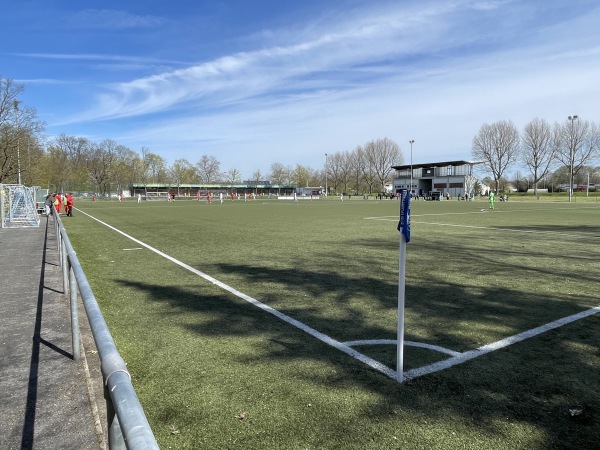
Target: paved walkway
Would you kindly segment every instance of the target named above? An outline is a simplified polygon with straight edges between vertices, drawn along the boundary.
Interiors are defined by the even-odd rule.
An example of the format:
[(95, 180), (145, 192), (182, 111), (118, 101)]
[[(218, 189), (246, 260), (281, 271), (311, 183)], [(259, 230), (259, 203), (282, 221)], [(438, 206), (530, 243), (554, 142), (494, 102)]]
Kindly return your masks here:
[(0, 449), (106, 449), (105, 425), (106, 419), (101, 377), (98, 366), (98, 359), (84, 312), (80, 305), (81, 338), (83, 347), (81, 362), (73, 361), (70, 327), (69, 298), (63, 291), (53, 219), (42, 216), (39, 228), (0, 229)]

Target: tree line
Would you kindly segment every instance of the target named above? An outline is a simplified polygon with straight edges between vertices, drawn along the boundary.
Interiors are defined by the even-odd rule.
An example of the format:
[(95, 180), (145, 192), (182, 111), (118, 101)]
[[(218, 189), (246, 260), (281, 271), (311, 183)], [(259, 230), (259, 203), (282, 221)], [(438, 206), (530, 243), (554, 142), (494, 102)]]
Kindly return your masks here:
[(499, 192), (508, 170), (520, 165), (528, 169), (531, 177), (520, 177), (520, 172), (516, 172), (517, 180), (525, 178), (537, 194), (538, 184), (544, 180), (548, 185), (548, 178), (553, 177), (552, 184), (555, 180), (575, 186), (583, 173), (592, 174), (592, 180), (600, 176), (600, 168), (591, 166), (600, 156), (600, 125), (574, 115), (567, 117), (563, 123), (556, 122), (552, 125), (544, 119), (536, 118), (527, 123), (521, 133), (511, 121), (504, 120), (482, 126), (472, 142), (472, 154), (474, 159), (483, 162), (486, 170), (491, 175), (494, 189)]
[(314, 169), (298, 164), (294, 167), (275, 162), (270, 165), (270, 173), (264, 174), (259, 170), (254, 171), (249, 179), (243, 180), (241, 172), (234, 168), (222, 172), (220, 161), (214, 156), (204, 154), (194, 163), (186, 159), (178, 159), (169, 165), (164, 157), (144, 147), (138, 152), (109, 139), (95, 142), (83, 137), (69, 136), (65, 134), (49, 139), (44, 136), (45, 124), (38, 119), (34, 108), (22, 106), (18, 99), (24, 91), (24, 86), (0, 77), (0, 183), (20, 183), (28, 185), (38, 185), (56, 191), (111, 193), (126, 190), (130, 184), (169, 184), (175, 186), (186, 184), (240, 184), (246, 181), (256, 182), (268, 180), (273, 184), (292, 186), (329, 186), (331, 191), (364, 193), (382, 190), (384, 185), (392, 181), (393, 173), (392, 165), (401, 164), (403, 159), (398, 145), (386, 138), (371, 141), (348, 152), (339, 152), (326, 155), (326, 168)]
[[(195, 163), (181, 158), (169, 165), (163, 156), (144, 147), (138, 152), (109, 139), (94, 142), (86, 138), (62, 134), (51, 139), (44, 136), (45, 124), (38, 118), (35, 108), (25, 105), (19, 99), (24, 91), (24, 85), (0, 77), (0, 183), (18, 183), (46, 187), (54, 191), (111, 193), (125, 190), (133, 183), (150, 184), (240, 184), (246, 181), (255, 182), (269, 180), (272, 184), (304, 187), (327, 186), (331, 192), (373, 193), (382, 191), (394, 176), (392, 166), (403, 164), (404, 158), (398, 144), (387, 138), (373, 140), (350, 151), (339, 151), (325, 155), (325, 168), (315, 169), (298, 164), (294, 167), (275, 162), (271, 164), (269, 173), (264, 174), (257, 170), (244, 180), (239, 169), (221, 170), (220, 162), (215, 156), (203, 154)], [(525, 181), (537, 191), (539, 182), (568, 182), (572, 174), (574, 183), (586, 172), (592, 174), (592, 180), (600, 179), (600, 168), (590, 166), (600, 155), (600, 126), (576, 116), (570, 116), (562, 123), (549, 124), (545, 119), (532, 119), (520, 133), (511, 121), (501, 121), (483, 125), (472, 141), (472, 155), (475, 161), (481, 161), (495, 190), (501, 189), (509, 170), (525, 166), (531, 175), (522, 177), (516, 172), (517, 180)]]

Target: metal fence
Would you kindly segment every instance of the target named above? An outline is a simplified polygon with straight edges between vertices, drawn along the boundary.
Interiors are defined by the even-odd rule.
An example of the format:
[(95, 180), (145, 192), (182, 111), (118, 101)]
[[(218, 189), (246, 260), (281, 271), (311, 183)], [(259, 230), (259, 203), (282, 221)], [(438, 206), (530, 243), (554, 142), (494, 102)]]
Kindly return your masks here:
[(98, 352), (104, 382), (105, 396), (107, 402), (108, 442), (110, 450), (138, 450), (159, 448), (131, 382), (131, 377), (124, 362), (119, 353), (81, 266), (60, 219), (59, 215), (52, 207), (63, 277), (63, 291), (69, 292), (72, 332), (73, 355), (75, 360), (80, 360), (80, 347), (78, 313), (77, 302), (79, 290)]
[(40, 219), (36, 207), (35, 188), (12, 184), (0, 184), (0, 228), (31, 227), (39, 227)]

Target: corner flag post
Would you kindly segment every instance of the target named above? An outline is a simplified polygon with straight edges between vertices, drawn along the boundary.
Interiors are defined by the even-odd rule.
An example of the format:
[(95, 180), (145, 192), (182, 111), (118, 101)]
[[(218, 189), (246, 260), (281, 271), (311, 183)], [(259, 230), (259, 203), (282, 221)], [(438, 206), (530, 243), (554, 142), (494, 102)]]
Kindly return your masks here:
[(403, 361), (404, 339), (404, 320), (405, 298), (405, 278), (406, 256), (406, 245), (410, 240), (410, 192), (406, 189), (400, 190), (400, 219), (397, 227), (400, 232), (399, 263), (398, 301), (398, 314), (397, 345), (397, 358), (396, 379), (399, 383), (403, 383)]

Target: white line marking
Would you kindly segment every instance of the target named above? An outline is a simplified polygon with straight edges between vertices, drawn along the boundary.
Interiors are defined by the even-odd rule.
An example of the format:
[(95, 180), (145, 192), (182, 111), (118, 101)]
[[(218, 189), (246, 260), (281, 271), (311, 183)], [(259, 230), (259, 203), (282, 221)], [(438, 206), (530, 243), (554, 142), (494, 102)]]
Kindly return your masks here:
[(467, 225), (455, 224), (440, 223), (430, 222), (412, 221), (412, 224), (421, 224), (439, 226), (453, 227), (475, 229), (494, 230), (521, 233), (548, 234), (552, 235), (573, 237), (578, 238), (595, 239), (599, 239), (600, 235), (596, 236), (570, 233), (557, 232), (553, 231), (535, 230), (518, 229), (495, 227), (488, 227)]
[[(455, 351), (439, 346), (431, 344), (424, 343), (412, 341), (404, 341), (404, 345), (409, 346), (423, 348), (443, 353), (448, 354), (452, 356), (458, 356), (462, 354), (462, 353)], [(351, 346), (374, 345), (397, 345), (397, 340), (391, 339), (379, 339), (375, 340), (363, 340), (349, 341), (343, 343), (346, 345)]]
[(493, 343), (485, 345), (474, 350), (468, 351), (452, 358), (434, 363), (430, 365), (410, 370), (404, 373), (405, 378), (412, 379), (429, 374), (437, 372), (468, 361), (491, 352), (508, 346), (557, 328), (578, 320), (591, 316), (600, 312), (600, 305), (595, 307), (581, 312), (546, 324), (509, 337)]
[[(558, 210), (566, 210), (573, 211), (595, 209), (599, 208), (596, 206), (583, 206), (576, 208), (541, 208), (533, 210), (529, 209), (499, 210), (494, 209), (494, 213), (517, 213), (545, 211), (549, 211), (554, 212)], [(411, 218), (419, 217), (434, 216), (466, 215), (475, 214), (481, 214), (482, 211), (488, 212), (489, 210), (487, 206), (483, 209), (478, 209), (477, 211), (467, 212), (453, 212), (441, 213), (411, 214)], [(397, 221), (399, 220), (399, 216), (381, 216), (365, 217), (365, 220)]]
[(136, 247), (138, 248), (128, 248), (122, 249), (125, 251), (140, 250), (144, 249), (140, 247)]
[(395, 380), (395, 371), (381, 363), (328, 336), (277, 310), (247, 295), (188, 265), (166, 254), (106, 223), (82, 211), (79, 211), (94, 220), (142, 246), (167, 259), (185, 269), (201, 277), (217, 286), (271, 314), (291, 325), (303, 331), (321, 341), (354, 358)]

